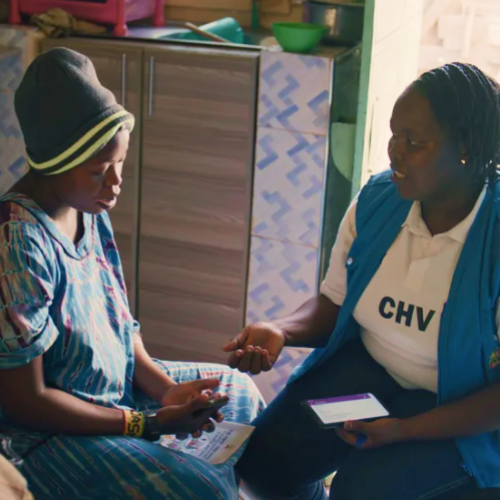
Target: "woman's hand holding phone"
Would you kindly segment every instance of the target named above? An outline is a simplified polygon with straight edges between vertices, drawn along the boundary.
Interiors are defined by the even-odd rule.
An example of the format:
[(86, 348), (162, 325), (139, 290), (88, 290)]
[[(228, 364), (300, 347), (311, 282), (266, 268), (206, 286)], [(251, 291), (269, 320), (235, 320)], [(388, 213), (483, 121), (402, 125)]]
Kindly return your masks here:
[(191, 434), (195, 437), (199, 437), (203, 431), (212, 432), (214, 429), (213, 419), (217, 422), (221, 422), (223, 417), (219, 410), (229, 402), (228, 396), (215, 395), (205, 392), (193, 398), (188, 403), (166, 406), (157, 411), (157, 419), (162, 433), (167, 434), (175, 434), (181, 438), (186, 437)]
[(372, 422), (354, 421), (345, 423), (343, 427), (336, 428), (335, 431), (340, 438), (348, 444), (361, 449), (365, 449), (376, 448), (399, 442), (404, 440), (402, 429), (401, 420), (396, 418), (385, 418)]

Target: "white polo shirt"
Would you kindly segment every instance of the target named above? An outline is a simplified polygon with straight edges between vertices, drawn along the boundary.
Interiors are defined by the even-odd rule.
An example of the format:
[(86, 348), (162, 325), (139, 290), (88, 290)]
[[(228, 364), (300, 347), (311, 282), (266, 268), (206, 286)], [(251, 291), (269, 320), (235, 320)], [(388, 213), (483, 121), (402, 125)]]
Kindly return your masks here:
[[(414, 203), (400, 232), (384, 258), (380, 267), (362, 295), (354, 311), (354, 317), (361, 327), (361, 338), (370, 355), (403, 387), (409, 389), (425, 389), (437, 393), (437, 361), (439, 329), (442, 310), (447, 300), (455, 268), (470, 228), (484, 199), (486, 187), (479, 197), (471, 213), (459, 224), (447, 232), (432, 236), (421, 216), (421, 206), (419, 202)], [(320, 292), (337, 305), (342, 305), (346, 294), (347, 277), (345, 264), (349, 250), (356, 236), (356, 212), (357, 198), (349, 208), (341, 225), (332, 254), (329, 268)], [(500, 317), (500, 312), (497, 307), (497, 330)]]

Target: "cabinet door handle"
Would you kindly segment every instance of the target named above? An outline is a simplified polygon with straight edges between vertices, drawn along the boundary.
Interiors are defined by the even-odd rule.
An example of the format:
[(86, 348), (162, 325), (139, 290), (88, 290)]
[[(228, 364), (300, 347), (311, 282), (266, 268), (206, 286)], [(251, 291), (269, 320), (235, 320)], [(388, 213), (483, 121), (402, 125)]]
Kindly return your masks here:
[(126, 108), (126, 104), (127, 98), (126, 100), (127, 84), (127, 56), (126, 54), (122, 54), (122, 66), (121, 70), (122, 74), (121, 83), (121, 101), (122, 107)]
[(154, 70), (155, 60), (154, 56), (150, 56), (150, 71), (149, 92), (149, 108), (148, 112), (149, 116), (152, 116), (153, 112), (153, 105), (154, 83)]

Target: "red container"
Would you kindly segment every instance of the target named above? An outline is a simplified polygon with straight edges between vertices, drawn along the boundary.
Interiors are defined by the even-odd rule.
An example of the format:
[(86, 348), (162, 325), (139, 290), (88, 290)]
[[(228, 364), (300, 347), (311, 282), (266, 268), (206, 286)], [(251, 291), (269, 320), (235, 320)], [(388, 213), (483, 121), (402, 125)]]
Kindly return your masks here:
[(114, 34), (118, 36), (125, 36), (127, 32), (127, 22), (153, 17), (153, 26), (164, 26), (164, 0), (108, 0), (104, 3), (69, 0), (10, 0), (10, 24), (17, 24), (21, 23), (21, 13), (30, 15), (43, 13), (52, 8), (62, 8), (79, 19), (104, 24), (114, 25)]

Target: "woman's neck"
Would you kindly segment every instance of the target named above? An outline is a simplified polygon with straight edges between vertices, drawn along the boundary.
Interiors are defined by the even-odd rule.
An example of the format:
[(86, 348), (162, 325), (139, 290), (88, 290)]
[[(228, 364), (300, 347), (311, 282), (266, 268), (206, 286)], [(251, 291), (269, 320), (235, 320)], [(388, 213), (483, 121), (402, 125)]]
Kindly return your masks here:
[(29, 171), (26, 175), (17, 182), (9, 191), (22, 194), (30, 198), (37, 203), (44, 212), (50, 217), (61, 232), (72, 241), (76, 243), (81, 237), (82, 229), (83, 225), (77, 211), (61, 202), (53, 191), (50, 180), (44, 177)]
[(61, 203), (57, 196), (53, 191), (50, 180), (43, 176), (40, 176), (30, 171), (26, 175), (19, 180), (10, 190), (10, 192), (16, 192), (27, 196), (32, 199), (54, 220), (65, 219), (71, 211), (71, 208)]
[(435, 200), (422, 201), (422, 217), (432, 235), (444, 233), (450, 230), (466, 218), (472, 211), (484, 186), (480, 185), (471, 191), (470, 187), (466, 189), (461, 193), (453, 193), (453, 195), (436, 197)]

